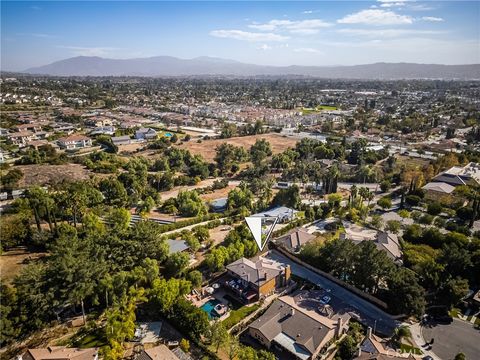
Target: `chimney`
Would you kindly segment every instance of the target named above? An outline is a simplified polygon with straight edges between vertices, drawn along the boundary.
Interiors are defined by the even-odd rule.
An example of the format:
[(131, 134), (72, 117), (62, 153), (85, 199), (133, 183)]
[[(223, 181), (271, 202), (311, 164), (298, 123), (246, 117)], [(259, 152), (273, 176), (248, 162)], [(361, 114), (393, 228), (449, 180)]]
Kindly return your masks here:
[(367, 338), (370, 339), (372, 335), (372, 329), (373, 328), (369, 327), (367, 329)]
[(336, 335), (338, 337), (340, 337), (342, 335), (343, 323), (343, 319), (340, 317), (339, 317), (337, 322)]

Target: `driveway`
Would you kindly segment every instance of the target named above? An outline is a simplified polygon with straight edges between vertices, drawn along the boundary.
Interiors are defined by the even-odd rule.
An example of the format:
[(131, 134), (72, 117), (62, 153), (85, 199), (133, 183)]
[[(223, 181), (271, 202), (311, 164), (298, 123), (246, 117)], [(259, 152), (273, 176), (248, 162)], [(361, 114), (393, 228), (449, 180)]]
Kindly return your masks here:
[(454, 358), (459, 352), (463, 352), (468, 360), (478, 359), (480, 352), (480, 330), (475, 329), (472, 323), (467, 322), (454, 318), (452, 324), (432, 324), (422, 327), (423, 336), (426, 341), (430, 341), (433, 337), (434, 341), (432, 350), (437, 356), (444, 360), (449, 360)]
[(376, 306), (372, 304), (346, 289), (340, 286), (328, 279), (308, 269), (285, 257), (273, 249), (266, 257), (270, 258), (283, 263), (290, 265), (292, 273), (297, 276), (308, 280), (318, 285), (323, 288), (331, 290), (331, 295), (339, 299), (347, 307), (347, 311), (352, 311), (358, 314), (361, 322), (373, 328), (377, 332), (387, 336), (392, 335), (394, 330), (400, 323), (392, 318), (392, 316), (383, 311)]

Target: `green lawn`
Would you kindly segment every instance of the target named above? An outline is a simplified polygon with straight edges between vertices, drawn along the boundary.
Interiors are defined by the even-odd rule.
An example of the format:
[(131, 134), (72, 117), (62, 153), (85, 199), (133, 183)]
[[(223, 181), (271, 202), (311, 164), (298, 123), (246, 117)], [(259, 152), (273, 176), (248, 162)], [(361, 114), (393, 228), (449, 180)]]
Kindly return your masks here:
[(315, 108), (318, 110), (325, 110), (330, 111), (337, 110), (337, 107), (334, 106), (320, 105)]
[(105, 336), (105, 332), (103, 328), (97, 328), (90, 331), (83, 336), (83, 334), (81, 334), (72, 341), (72, 344), (76, 347), (82, 348), (101, 347), (107, 345), (107, 341)]
[(223, 325), (224, 325), (226, 329), (229, 329), (246, 317), (258, 309), (260, 305), (258, 304), (254, 304), (256, 305), (248, 306), (244, 306), (236, 310), (232, 310), (229, 317), (223, 321)]
[(401, 344), (400, 348), (400, 352), (403, 353), (411, 353), (417, 355), (421, 355), (423, 354), (421, 350), (418, 348), (411, 346), (407, 344)]

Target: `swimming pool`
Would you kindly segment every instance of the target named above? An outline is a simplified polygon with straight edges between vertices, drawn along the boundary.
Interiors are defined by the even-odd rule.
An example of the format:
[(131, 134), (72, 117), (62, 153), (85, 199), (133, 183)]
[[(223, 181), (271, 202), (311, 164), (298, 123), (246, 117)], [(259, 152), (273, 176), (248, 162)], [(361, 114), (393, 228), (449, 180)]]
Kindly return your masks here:
[(220, 317), (219, 316), (215, 311), (214, 309), (215, 305), (220, 304), (221, 302), (215, 299), (211, 299), (201, 306), (201, 309), (207, 313), (209, 319), (216, 318)]
[(170, 133), (168, 132), (164, 134), (166, 135), (164, 136), (168, 137), (172, 137), (173, 135)]

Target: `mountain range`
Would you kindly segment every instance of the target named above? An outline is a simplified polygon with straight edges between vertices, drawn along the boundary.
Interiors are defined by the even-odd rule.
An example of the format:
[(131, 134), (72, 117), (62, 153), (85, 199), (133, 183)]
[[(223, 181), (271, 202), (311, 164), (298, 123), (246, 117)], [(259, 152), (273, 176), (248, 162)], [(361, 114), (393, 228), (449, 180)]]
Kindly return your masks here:
[(378, 63), (362, 65), (344, 66), (270, 66), (249, 64), (231, 60), (209, 57), (199, 57), (191, 59), (184, 59), (168, 56), (159, 56), (146, 58), (124, 59), (113, 59), (97, 57), (78, 56), (59, 61), (43, 66), (27, 69), (23, 73), (62, 76), (137, 76), (152, 77), (175, 76), (304, 76), (321, 78), (366, 79), (460, 79), (464, 80), (475, 79), (480, 79), (480, 64), (458, 65), (422, 64), (412, 63)]

